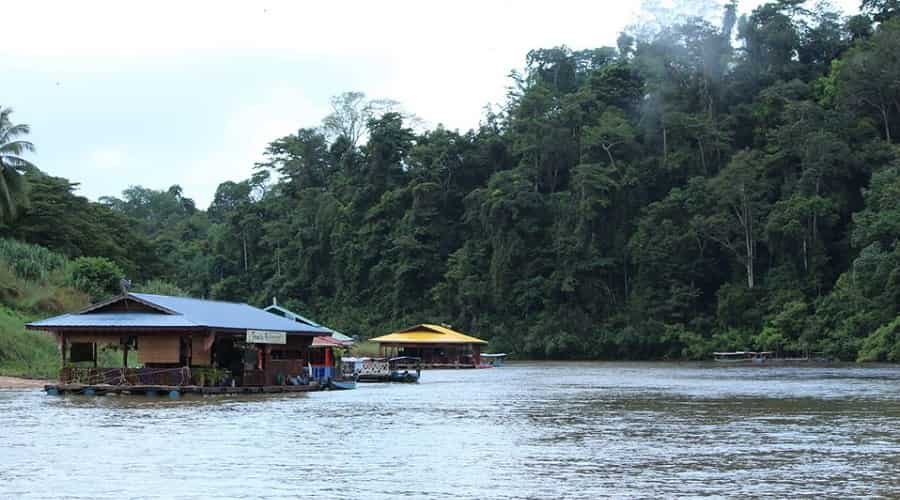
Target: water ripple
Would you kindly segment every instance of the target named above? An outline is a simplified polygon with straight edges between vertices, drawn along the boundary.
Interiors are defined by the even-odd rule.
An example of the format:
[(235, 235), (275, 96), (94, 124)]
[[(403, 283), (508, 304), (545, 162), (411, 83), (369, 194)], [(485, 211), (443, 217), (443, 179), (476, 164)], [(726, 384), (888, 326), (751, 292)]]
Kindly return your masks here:
[(900, 367), (739, 368), (692, 364), (590, 363), (523, 363), (496, 370), (426, 372), (420, 385), (363, 385), (356, 391), (253, 397), (187, 397), (177, 400), (134, 397), (48, 397), (39, 392), (0, 392), (0, 498), (122, 499), (129, 498), (223, 499), (228, 498), (501, 498), (505, 499), (704, 496), (845, 497), (900, 496), (900, 432)]

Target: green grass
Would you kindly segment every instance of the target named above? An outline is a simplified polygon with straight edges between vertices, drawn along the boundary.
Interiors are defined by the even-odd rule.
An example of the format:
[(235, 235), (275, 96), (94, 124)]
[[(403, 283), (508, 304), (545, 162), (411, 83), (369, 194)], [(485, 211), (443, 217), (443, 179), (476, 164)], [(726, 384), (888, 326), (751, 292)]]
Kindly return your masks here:
[(82, 293), (66, 285), (65, 269), (69, 260), (42, 247), (0, 238), (0, 375), (34, 378), (56, 378), (61, 364), (55, 338), (42, 333), (26, 331), (24, 325), (30, 321), (82, 308), (87, 304), (87, 297)]
[(25, 331), (24, 325), (29, 319), (0, 305), (0, 375), (24, 377), (29, 378), (57, 378), (60, 361), (55, 339), (45, 334)]

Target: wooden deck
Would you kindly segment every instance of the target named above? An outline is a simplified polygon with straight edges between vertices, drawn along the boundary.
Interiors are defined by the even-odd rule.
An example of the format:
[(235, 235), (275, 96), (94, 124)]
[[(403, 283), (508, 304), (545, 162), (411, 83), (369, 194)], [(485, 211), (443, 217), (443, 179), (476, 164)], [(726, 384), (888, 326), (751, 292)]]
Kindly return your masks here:
[(316, 382), (312, 382), (307, 386), (258, 386), (236, 387), (177, 386), (159, 385), (117, 385), (99, 384), (95, 385), (75, 384), (52, 384), (44, 386), (44, 390), (51, 395), (75, 394), (84, 395), (106, 395), (110, 394), (119, 395), (166, 396), (176, 397), (187, 394), (212, 395), (256, 394), (269, 393), (296, 393), (317, 391), (325, 389)]

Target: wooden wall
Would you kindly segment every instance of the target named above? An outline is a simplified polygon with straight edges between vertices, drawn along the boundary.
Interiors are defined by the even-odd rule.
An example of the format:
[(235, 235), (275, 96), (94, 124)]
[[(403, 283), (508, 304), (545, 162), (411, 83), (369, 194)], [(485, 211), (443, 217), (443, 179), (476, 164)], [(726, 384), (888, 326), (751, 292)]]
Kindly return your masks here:
[(105, 335), (85, 333), (78, 333), (74, 334), (70, 334), (66, 335), (67, 341), (71, 343), (97, 343), (102, 345), (109, 344), (117, 345), (121, 343), (121, 337), (118, 335)]
[(210, 366), (211, 362), (211, 350), (204, 350), (204, 345), (208, 337), (204, 335), (195, 335), (192, 337), (191, 364), (194, 366)]
[(180, 360), (180, 336), (147, 335), (138, 337), (138, 349), (139, 361), (142, 363), (178, 363)]
[(109, 312), (144, 312), (165, 314), (140, 302), (129, 299), (124, 299), (107, 305), (85, 314)]

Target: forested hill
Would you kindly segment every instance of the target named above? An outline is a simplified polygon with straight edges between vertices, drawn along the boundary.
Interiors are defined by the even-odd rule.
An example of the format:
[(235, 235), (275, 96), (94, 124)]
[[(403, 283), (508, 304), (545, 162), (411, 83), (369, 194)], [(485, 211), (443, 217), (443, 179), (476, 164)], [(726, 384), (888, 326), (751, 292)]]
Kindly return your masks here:
[(350, 93), (335, 98), (335, 110), (322, 124), (273, 141), (253, 178), (221, 184), (208, 211), (198, 210), (176, 185), (164, 192), (135, 187), (97, 204), (74, 196), (69, 182), (28, 169), (29, 204), (1, 233), (67, 254), (109, 257), (136, 280), (163, 279), (194, 295), (264, 304), (276, 296), (284, 304), (343, 331), (365, 337), (420, 321), (443, 322), (491, 340), (491, 348), (539, 358), (701, 358), (718, 349), (771, 349), (786, 353), (817, 352), (843, 359), (900, 360), (900, 163), (895, 142), (900, 140), (900, 10), (893, 0), (863, 0), (862, 14), (851, 18), (795, 0), (780, 0), (739, 18), (732, 3), (715, 24), (696, 18), (621, 34), (617, 47), (576, 51), (561, 47), (528, 52), (526, 72), (513, 75), (507, 102), (486, 115), (478, 129), (463, 133), (440, 128), (416, 133), (392, 106)]

